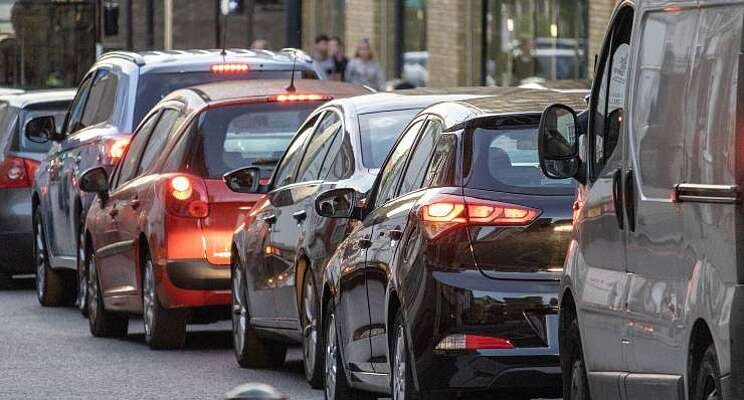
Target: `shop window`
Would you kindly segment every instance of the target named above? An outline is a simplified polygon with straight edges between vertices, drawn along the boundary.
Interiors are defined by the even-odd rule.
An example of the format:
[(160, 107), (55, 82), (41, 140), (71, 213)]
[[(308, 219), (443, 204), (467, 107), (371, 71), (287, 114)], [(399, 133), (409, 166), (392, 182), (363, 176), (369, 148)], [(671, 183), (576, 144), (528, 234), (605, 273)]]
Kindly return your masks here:
[(400, 41), (399, 56), (400, 76), (401, 80), (413, 86), (426, 86), (429, 80), (428, 69), (428, 62), (429, 56), (427, 44), (427, 31), (426, 27), (427, 19), (427, 7), (426, 0), (399, 0), (399, 27)]
[(119, 5), (118, 1), (105, 1), (103, 8), (103, 27), (104, 35), (109, 36), (117, 36), (119, 33)]

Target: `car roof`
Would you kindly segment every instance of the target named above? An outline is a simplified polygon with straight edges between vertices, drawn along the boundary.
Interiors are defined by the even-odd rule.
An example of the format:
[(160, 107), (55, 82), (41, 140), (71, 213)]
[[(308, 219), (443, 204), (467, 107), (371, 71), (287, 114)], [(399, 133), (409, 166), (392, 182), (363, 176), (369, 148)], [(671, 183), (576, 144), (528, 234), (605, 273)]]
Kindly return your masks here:
[(43, 90), (29, 91), (18, 94), (4, 95), (0, 96), (0, 102), (5, 102), (14, 107), (21, 108), (34, 104), (54, 102), (72, 101), (75, 95), (76, 91), (75, 89), (58, 89), (54, 90)]
[(250, 98), (274, 96), (283, 94), (315, 94), (324, 96), (341, 97), (353, 96), (370, 93), (370, 89), (360, 86), (343, 82), (307, 79), (294, 80), (295, 92), (290, 93), (287, 89), (290, 84), (289, 80), (268, 80), (258, 79), (256, 80), (249, 80), (216, 82), (190, 87), (173, 92), (169, 97), (178, 97), (184, 94), (183, 92), (195, 92), (205, 103), (212, 103)]
[(451, 88), (426, 88), (379, 93), (365, 95), (334, 101), (328, 105), (338, 104), (343, 107), (353, 108), (357, 114), (362, 114), (407, 109), (419, 108), (424, 108), (436, 103), (447, 101), (453, 101), (469, 99), (486, 96), (493, 93), (493, 88), (483, 87), (476, 87), (460, 88), (455, 87)]

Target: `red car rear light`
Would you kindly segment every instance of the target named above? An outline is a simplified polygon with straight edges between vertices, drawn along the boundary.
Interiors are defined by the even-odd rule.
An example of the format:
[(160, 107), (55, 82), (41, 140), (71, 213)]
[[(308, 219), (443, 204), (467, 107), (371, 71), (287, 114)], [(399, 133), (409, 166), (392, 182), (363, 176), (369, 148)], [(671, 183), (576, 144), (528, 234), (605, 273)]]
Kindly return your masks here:
[(275, 96), (269, 98), (269, 102), (296, 102), (319, 101), (328, 101), (332, 99), (332, 96), (316, 94), (283, 94)]
[(250, 68), (247, 64), (231, 63), (225, 63), (221, 64), (215, 64), (210, 67), (212, 73), (217, 74), (242, 74), (250, 72)]
[(0, 189), (17, 188), (27, 188), (32, 185), (35, 173), (39, 165), (38, 161), (16, 157), (6, 157), (4, 161), (0, 165)]
[(511, 341), (505, 338), (492, 336), (465, 334), (453, 334), (455, 335), (450, 335), (441, 340), (436, 347), (436, 350), (449, 351), (478, 350), (485, 350), (512, 349), (515, 347)]
[(165, 196), (166, 210), (171, 214), (182, 217), (195, 218), (203, 218), (209, 216), (209, 211), (208, 196), (206, 186), (203, 180), (196, 177), (185, 175), (178, 175), (168, 179), (165, 188)]
[(436, 195), (419, 208), (419, 216), (426, 234), (431, 240), (458, 226), (475, 225), (510, 226), (521, 226), (528, 225), (540, 214), (539, 210), (522, 206), (475, 198), (452, 195)]

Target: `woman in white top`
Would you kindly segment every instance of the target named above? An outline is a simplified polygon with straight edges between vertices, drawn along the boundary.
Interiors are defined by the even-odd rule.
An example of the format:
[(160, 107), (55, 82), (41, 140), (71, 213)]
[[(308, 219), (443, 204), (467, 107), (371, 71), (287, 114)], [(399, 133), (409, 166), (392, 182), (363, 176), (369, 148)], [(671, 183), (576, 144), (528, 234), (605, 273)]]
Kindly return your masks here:
[(374, 60), (374, 56), (368, 39), (362, 39), (357, 46), (355, 57), (347, 65), (345, 73), (345, 80), (351, 83), (368, 86), (376, 90), (380, 90), (384, 88), (385, 80), (384, 73), (379, 63)]

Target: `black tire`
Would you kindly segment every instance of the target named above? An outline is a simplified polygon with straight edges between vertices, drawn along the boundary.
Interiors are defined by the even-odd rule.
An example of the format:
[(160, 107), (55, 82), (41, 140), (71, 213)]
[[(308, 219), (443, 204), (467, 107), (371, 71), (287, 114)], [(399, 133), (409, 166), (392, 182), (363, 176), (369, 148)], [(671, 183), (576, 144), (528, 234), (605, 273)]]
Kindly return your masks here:
[(84, 224), (84, 215), (80, 214), (81, 222), (79, 229), (77, 260), (77, 267), (76, 296), (75, 305), (84, 317), (88, 317), (87, 297), (88, 277), (86, 255), (86, 240)]
[(332, 300), (330, 300), (326, 308), (323, 327), (324, 327), (323, 341), (325, 346), (324, 353), (324, 392), (326, 400), (373, 400), (379, 398), (376, 394), (355, 389), (349, 385), (344, 364), (342, 360), (335, 322), (336, 319), (335, 308)]
[(287, 349), (286, 344), (262, 339), (251, 325), (248, 310), (245, 291), (246, 286), (242, 271), (237, 265), (238, 261), (234, 259), (232, 270), (232, 317), (234, 349), (237, 363), (243, 368), (260, 369), (271, 369), (283, 366), (285, 361)]
[(89, 290), (87, 291), (88, 319), (91, 334), (96, 337), (126, 337), (128, 329), (128, 315), (110, 312), (106, 310), (101, 293), (100, 286), (100, 282), (97, 275), (97, 270), (95, 262), (91, 249), (86, 248), (86, 256), (88, 275)]
[(711, 343), (707, 348), (703, 354), (699, 366), (691, 378), (692, 386), (690, 390), (690, 400), (721, 400), (721, 376), (716, 352), (714, 347)]
[(143, 260), (143, 317), (145, 332), (145, 340), (151, 349), (158, 350), (180, 349), (184, 347), (186, 342), (186, 328), (188, 316), (188, 311), (184, 309), (167, 309), (163, 307), (157, 295), (157, 291), (155, 286), (154, 266), (148, 253)]
[(55, 307), (64, 306), (69, 304), (72, 296), (68, 293), (69, 279), (63, 271), (52, 269), (49, 261), (49, 257), (41, 213), (38, 208), (34, 210), (33, 218), (34, 228), (34, 244), (33, 249), (36, 268), (36, 290), (37, 298), (40, 304), (45, 307)]
[(410, 367), (411, 359), (409, 351), (409, 347), (405, 333), (406, 326), (402, 312), (399, 309), (389, 339), (391, 379), (391, 396), (392, 400), (402, 400), (419, 399), (420, 397), (415, 388), (412, 375), (412, 371)]
[(576, 319), (572, 318), (565, 333), (565, 338), (561, 342), (563, 352), (561, 359), (561, 364), (563, 376), (563, 398), (566, 400), (591, 400), (591, 398), (584, 359), (579, 327)]
[(323, 325), (318, 323), (320, 305), (319, 298), (316, 293), (312, 271), (308, 269), (303, 280), (302, 300), (300, 306), (302, 328), (303, 330), (303, 362), (306, 379), (312, 388), (317, 389), (322, 389), (324, 384), (324, 361), (323, 359), (325, 347), (322, 339), (326, 335), (318, 333), (318, 327)]

